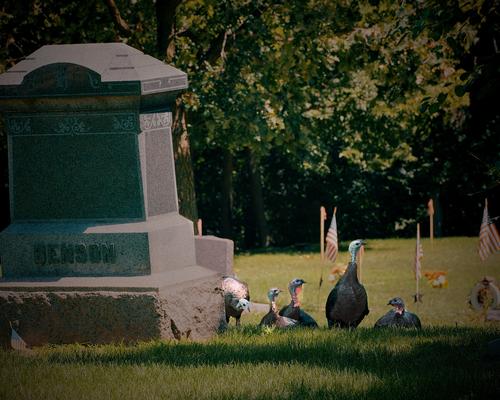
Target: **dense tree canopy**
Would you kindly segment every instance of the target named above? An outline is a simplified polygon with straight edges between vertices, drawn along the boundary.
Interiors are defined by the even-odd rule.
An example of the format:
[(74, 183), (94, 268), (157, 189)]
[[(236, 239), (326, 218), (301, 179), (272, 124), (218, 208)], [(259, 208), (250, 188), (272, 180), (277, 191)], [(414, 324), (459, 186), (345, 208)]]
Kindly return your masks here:
[[(6, 1), (0, 31), (2, 42), (1, 62), (6, 68), (46, 43), (102, 42), (120, 40), (163, 59), (188, 73), (191, 87), (177, 101), (178, 130), (173, 134), (179, 149), (177, 166), (182, 210), (191, 218), (200, 215), (208, 232), (234, 238), (240, 247), (275, 244), (280, 245), (317, 241), (319, 205), (337, 206), (341, 239), (362, 236), (378, 237), (413, 234), (415, 221), (424, 221), (427, 199), (435, 198), (439, 234), (477, 234), (483, 197), (489, 196), (492, 213), (500, 212), (500, 150), (499, 109), (494, 106), (500, 84), (499, 72), (498, 1), (353, 1), (345, 0), (273, 1), (157, 0), (156, 5), (147, 0), (70, 2)], [(191, 158), (196, 192), (192, 190)]]

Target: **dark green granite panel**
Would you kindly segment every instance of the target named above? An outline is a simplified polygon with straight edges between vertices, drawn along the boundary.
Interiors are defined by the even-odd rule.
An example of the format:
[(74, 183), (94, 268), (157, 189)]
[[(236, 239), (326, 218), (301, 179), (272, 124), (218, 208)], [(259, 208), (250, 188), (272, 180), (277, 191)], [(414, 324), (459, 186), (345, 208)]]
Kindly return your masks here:
[(144, 212), (137, 146), (137, 134), (57, 135), (22, 135), (11, 137), (12, 150), (13, 201), (14, 207), (13, 214), (14, 220), (117, 219), (144, 218)]

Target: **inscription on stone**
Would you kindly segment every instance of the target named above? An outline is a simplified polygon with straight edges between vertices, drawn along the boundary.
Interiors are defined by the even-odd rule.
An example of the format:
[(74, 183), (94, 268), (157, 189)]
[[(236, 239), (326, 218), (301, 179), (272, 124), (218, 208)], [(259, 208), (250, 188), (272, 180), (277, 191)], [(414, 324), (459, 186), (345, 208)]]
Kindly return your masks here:
[(114, 244), (86, 244), (80, 243), (76, 244), (64, 243), (54, 244), (56, 243), (36, 243), (33, 248), (34, 263), (40, 266), (62, 264), (72, 264), (76, 263), (81, 264), (89, 263), (96, 264), (112, 264), (116, 263), (116, 249)]

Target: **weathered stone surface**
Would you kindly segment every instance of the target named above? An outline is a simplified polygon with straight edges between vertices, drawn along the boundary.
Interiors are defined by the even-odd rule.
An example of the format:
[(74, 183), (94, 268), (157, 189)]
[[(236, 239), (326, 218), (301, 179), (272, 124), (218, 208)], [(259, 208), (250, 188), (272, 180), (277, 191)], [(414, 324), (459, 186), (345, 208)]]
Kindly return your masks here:
[(171, 131), (172, 115), (170, 112), (140, 114), (140, 123), (141, 133), (139, 136), (139, 143), (143, 185), (144, 190), (146, 214), (149, 217), (178, 211), (178, 202)]
[(232, 275), (233, 267), (234, 243), (230, 240), (208, 235), (206, 236), (195, 236), (196, 257), (197, 263), (202, 266), (224, 274)]
[(10, 337), (9, 321), (14, 324), (16, 330), (29, 346), (37, 346), (49, 343), (57, 344), (70, 343), (94, 343), (131, 342), (161, 338), (166, 339), (178, 339), (182, 337), (194, 339), (206, 339), (225, 326), (223, 297), (220, 293), (220, 276), (213, 273), (200, 279), (188, 280), (179, 280), (160, 289), (158, 279), (149, 287), (109, 287), (105, 290), (101, 287), (83, 287), (83, 282), (77, 283), (73, 290), (67, 285), (48, 287), (39, 282), (39, 287), (31, 286), (31, 291), (19, 287), (13, 291), (0, 290), (0, 344), (8, 348)]

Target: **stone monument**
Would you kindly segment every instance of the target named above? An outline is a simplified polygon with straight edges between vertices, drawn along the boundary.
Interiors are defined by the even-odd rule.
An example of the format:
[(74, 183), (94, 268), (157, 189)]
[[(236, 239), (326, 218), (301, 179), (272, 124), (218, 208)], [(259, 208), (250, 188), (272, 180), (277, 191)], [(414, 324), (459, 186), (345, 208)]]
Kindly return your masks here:
[(231, 241), (214, 237), (194, 237), (192, 222), (179, 215), (171, 134), (172, 115), (171, 108), (177, 94), (188, 86), (185, 73), (124, 44), (110, 43), (44, 46), (0, 76), (0, 105), (8, 140), (11, 223), (0, 235), (0, 253), (3, 276), (0, 282), (0, 340), (5, 346), (9, 338), (9, 323), (15, 323), (16, 329), (28, 344), (84, 342), (99, 343), (176, 337), (206, 338), (213, 335), (224, 322), (223, 299), (219, 290), (222, 273), (231, 273), (233, 248)]

